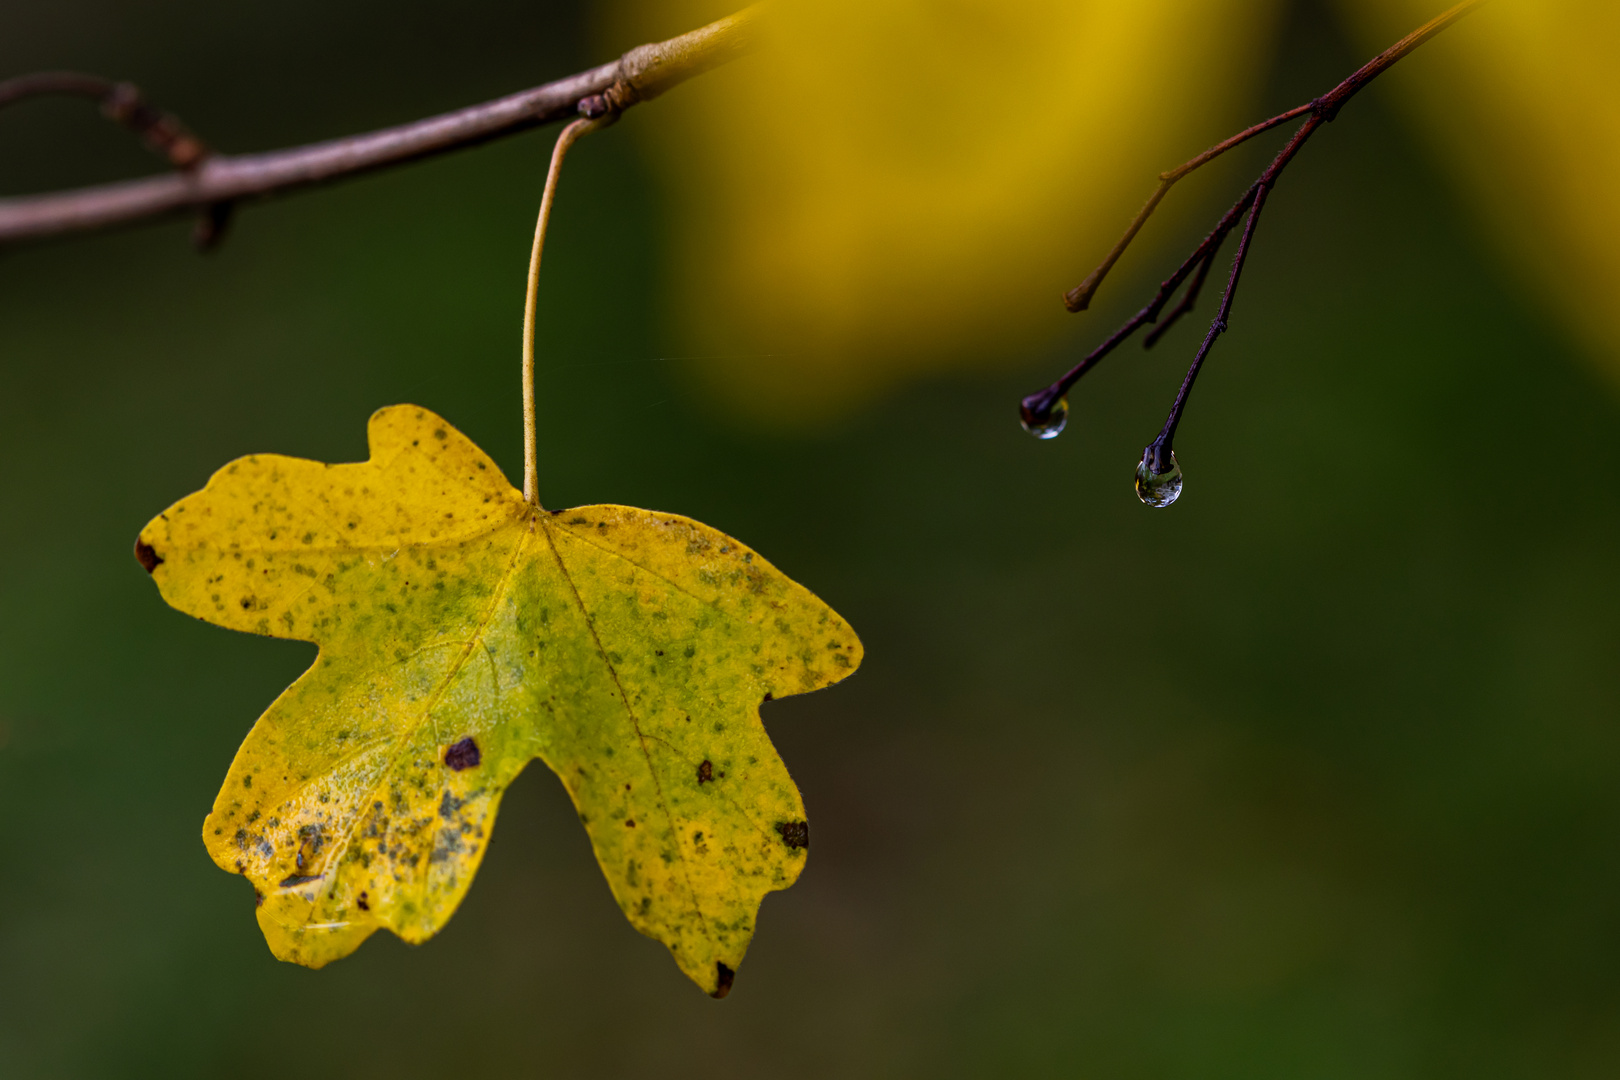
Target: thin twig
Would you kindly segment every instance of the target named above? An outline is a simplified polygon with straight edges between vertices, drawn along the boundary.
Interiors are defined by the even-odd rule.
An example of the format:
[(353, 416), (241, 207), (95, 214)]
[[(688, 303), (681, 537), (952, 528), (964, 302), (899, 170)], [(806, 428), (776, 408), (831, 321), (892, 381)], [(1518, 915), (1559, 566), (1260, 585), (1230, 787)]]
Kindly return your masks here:
[(1175, 291), (1199, 265), (1211, 258), (1224, 241), (1227, 234), (1238, 224), (1254, 197), (1252, 185), (1227, 212), (1212, 231), (1171, 275), (1162, 282), (1153, 299), (1117, 330), (1089, 353), (1072, 369), (1050, 386), (1026, 397), (1021, 404), (1021, 412), (1026, 425), (1046, 419), (1054, 404), (1065, 395), (1075, 382), (1142, 326), (1156, 321), (1159, 313)]
[(1160, 440), (1166, 452), (1196, 375), (1215, 340), (1226, 328), (1226, 320), (1260, 207), (1282, 171), (1319, 127), (1333, 119), (1344, 104), (1369, 82), (1420, 45), (1486, 1), (1465, 0), (1401, 39), (1323, 95), (1242, 131), (1160, 177), (1160, 185), (1103, 262), (1083, 283), (1064, 297), (1071, 311), (1084, 310), (1104, 277), (1175, 181), (1242, 142), (1299, 116), (1308, 116), (1282, 151), (1170, 277), (1163, 282), (1152, 300), (1054, 383), (1022, 399), (1020, 411), (1026, 427), (1046, 424), (1052, 411), (1077, 380), (1143, 325), (1154, 322), (1177, 287), (1196, 269), (1200, 274), (1164, 325), (1149, 336), (1144, 344), (1151, 345), (1168, 325), (1190, 308), (1220, 245), (1245, 213), (1250, 214), (1220, 309), (1188, 373)]
[(532, 248), (527, 280), (522, 349), (522, 397), (524, 417), (524, 497), (533, 507), (540, 508), (537, 492), (537, 433), (535, 391), (535, 326), (539, 272), (546, 233), (564, 158), (574, 142), (587, 133), (612, 123), (617, 117), (617, 113), (609, 113), (597, 118), (582, 118), (569, 123), (559, 135), (553, 150), (543, 192)]
[(104, 116), (139, 135), (148, 147), (165, 157), (178, 170), (192, 168), (207, 155), (207, 147), (175, 117), (150, 105), (135, 85), (74, 72), (43, 72), (0, 81), (0, 108), (31, 98), (50, 96), (70, 96), (90, 99), (98, 103)]
[(1198, 350), (1178, 393), (1158, 441), (1169, 447), (1184, 409), (1187, 398), (1205, 359), (1219, 335), (1225, 331), (1237, 285), (1246, 260), (1258, 220), (1271, 186), (1270, 182), (1262, 182), (1251, 206), (1219, 310)]
[(1086, 310), (1104, 278), (1176, 181), (1250, 139), (1307, 113), (1326, 113), (1326, 119), (1331, 120), (1342, 105), (1362, 87), (1408, 53), (1486, 0), (1465, 0), (1405, 37), (1358, 70), (1321, 98), (1293, 108), (1254, 125), (1228, 138), (1179, 166), (1160, 175), (1160, 185), (1128, 226), (1124, 234), (1098, 267), (1079, 285), (1065, 294), (1065, 304), (1070, 312)]
[(762, 4), (758, 4), (678, 38), (629, 50), (620, 59), (550, 83), (478, 105), (378, 131), (272, 152), (242, 155), (212, 154), (189, 170), (69, 191), (0, 200), (0, 244), (101, 228), (261, 198), (469, 146), (574, 115), (598, 116), (617, 112), (658, 95), (685, 80), (745, 54), (755, 46)]
[(1144, 336), (1143, 343), (1144, 348), (1150, 349), (1181, 317), (1192, 310), (1211, 269), (1219, 249), (1217, 244), (1200, 262), (1196, 273), (1184, 292), (1181, 302), (1173, 309)]
[(1162, 199), (1179, 179), (1250, 139), (1285, 123), (1312, 110), (1312, 104), (1305, 104), (1254, 125), (1214, 146), (1176, 168), (1161, 174), (1159, 186), (1127, 228), (1126, 232), (1098, 267), (1079, 285), (1064, 295), (1065, 305), (1069, 311), (1077, 313), (1086, 309), (1102, 281)]

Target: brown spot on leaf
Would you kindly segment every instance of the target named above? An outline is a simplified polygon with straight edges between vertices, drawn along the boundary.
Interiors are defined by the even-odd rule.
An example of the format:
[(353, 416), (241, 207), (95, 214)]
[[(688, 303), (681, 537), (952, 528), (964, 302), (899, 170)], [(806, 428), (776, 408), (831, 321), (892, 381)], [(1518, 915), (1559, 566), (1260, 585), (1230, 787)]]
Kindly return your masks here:
[(697, 767), (697, 779), (700, 785), (707, 782), (712, 782), (714, 778), (712, 762), (706, 759)]
[(634, 828), (636, 823), (635, 823), (634, 819), (627, 819), (625, 825), (629, 828)]
[(716, 999), (723, 999), (730, 993), (735, 977), (735, 972), (722, 962), (717, 962), (717, 987), (710, 995)]
[(295, 865), (300, 872), (313, 868), (314, 861), (324, 843), (324, 837), (318, 825), (303, 825), (298, 831), (299, 843), (295, 858)]
[(809, 841), (808, 832), (808, 824), (805, 820), (776, 823), (775, 828), (781, 835), (788, 848), (801, 849), (807, 849)]
[(478, 766), (481, 761), (481, 753), (474, 739), (468, 736), (446, 748), (443, 761), (451, 770), (459, 771)]
[(369, 911), (370, 907), (368, 901), (368, 892), (362, 891), (357, 900), (357, 905), (361, 911)]
[(155, 571), (156, 567), (166, 561), (158, 555), (153, 547), (138, 538), (136, 542), (134, 552), (138, 562), (149, 574)]

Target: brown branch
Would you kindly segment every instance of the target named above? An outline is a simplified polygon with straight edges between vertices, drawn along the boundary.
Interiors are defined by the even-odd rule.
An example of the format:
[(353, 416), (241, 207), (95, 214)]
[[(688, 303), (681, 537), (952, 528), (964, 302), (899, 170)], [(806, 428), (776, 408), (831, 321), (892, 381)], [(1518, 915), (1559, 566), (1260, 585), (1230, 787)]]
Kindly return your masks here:
[(1197, 271), (1184, 293), (1181, 302), (1168, 315), (1143, 337), (1143, 348), (1150, 348), (1185, 314), (1191, 311), (1214, 263), (1218, 249), (1218, 245), (1210, 251), (1199, 264)]
[(34, 97), (71, 96), (97, 101), (104, 116), (139, 135), (148, 147), (162, 155), (176, 168), (185, 169), (196, 165), (208, 152), (206, 146), (175, 117), (151, 106), (135, 85), (74, 72), (43, 72), (0, 81), (0, 108)]
[(1086, 309), (1102, 281), (1162, 199), (1179, 179), (1219, 156), (1254, 137), (1312, 110), (1312, 105), (1307, 103), (1252, 126), (1225, 140), (1178, 167), (1161, 174), (1159, 186), (1127, 228), (1126, 232), (1098, 267), (1079, 285), (1064, 295), (1065, 304), (1069, 311), (1077, 313)]
[(1145, 343), (1150, 347), (1167, 326), (1189, 310), (1220, 245), (1247, 211), (1250, 215), (1218, 313), (1195, 358), (1159, 439), (1149, 449), (1161, 448), (1168, 462), (1170, 443), (1196, 376), (1216, 338), (1226, 330), (1226, 321), (1261, 206), (1283, 170), (1318, 128), (1333, 119), (1344, 104), (1369, 82), (1420, 45), (1486, 1), (1465, 0), (1396, 42), (1322, 96), (1242, 131), (1160, 177), (1160, 185), (1101, 265), (1064, 299), (1071, 312), (1083, 310), (1110, 269), (1172, 185), (1188, 173), (1252, 137), (1302, 115), (1308, 117), (1282, 151), (1171, 276), (1164, 281), (1151, 301), (1053, 384), (1022, 399), (1020, 413), (1025, 426), (1035, 431), (1047, 429), (1054, 408), (1076, 381), (1140, 327), (1155, 322), (1168, 299), (1196, 268), (1199, 274), (1165, 324), (1149, 335)]
[[(743, 55), (755, 46), (760, 3), (669, 41), (636, 47), (614, 61), (547, 84), (470, 107), (386, 129), (273, 152), (238, 155), (209, 154), (189, 169), (133, 180), (56, 193), (0, 199), (0, 244), (54, 236), (191, 212), (204, 212), (208, 221), (223, 223), (229, 206), (458, 149), (578, 114), (599, 118), (653, 98), (685, 80)], [(26, 76), (0, 86), (20, 86), (17, 97), (47, 92), (84, 92), (92, 84), (106, 83), (84, 75), (78, 89), (30, 90), (30, 79), (40, 86), (52, 76)]]
[(1313, 115), (1301, 126), (1287, 145), (1251, 188), (1251, 204), (1220, 307), (1187, 373), (1156, 445), (1162, 443), (1167, 453), (1194, 382), (1215, 341), (1227, 328), (1227, 322), (1242, 270), (1245, 265), (1259, 217), (1270, 191), (1281, 172), (1318, 126), (1326, 122), (1320, 115)]
[(1124, 234), (1098, 267), (1077, 286), (1064, 295), (1067, 310), (1077, 313), (1086, 309), (1106, 276), (1175, 182), (1228, 151), (1256, 136), (1308, 113), (1321, 114), (1330, 122), (1344, 103), (1365, 85), (1407, 54), (1481, 4), (1486, 0), (1465, 0), (1408, 35), (1370, 61), (1323, 96), (1254, 125), (1228, 138), (1179, 166), (1160, 175), (1160, 184), (1127, 228)]

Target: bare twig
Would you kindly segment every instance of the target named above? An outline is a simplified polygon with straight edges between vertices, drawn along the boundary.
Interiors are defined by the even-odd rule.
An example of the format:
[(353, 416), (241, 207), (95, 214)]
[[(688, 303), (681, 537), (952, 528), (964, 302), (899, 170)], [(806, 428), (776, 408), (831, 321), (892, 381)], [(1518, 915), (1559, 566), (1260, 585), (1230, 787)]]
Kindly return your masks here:
[(1335, 118), (1339, 110), (1360, 89), (1420, 45), (1486, 1), (1464, 0), (1392, 45), (1324, 95), (1244, 130), (1160, 177), (1160, 185), (1098, 268), (1064, 298), (1070, 311), (1084, 310), (1105, 276), (1172, 185), (1183, 176), (1252, 137), (1301, 116), (1307, 117), (1289, 142), (1172, 275), (1164, 281), (1151, 301), (1054, 383), (1022, 399), (1020, 412), (1025, 425), (1036, 431), (1049, 425), (1054, 409), (1077, 380), (1144, 324), (1156, 322), (1166, 302), (1191, 273), (1198, 272), (1179, 305), (1144, 341), (1150, 347), (1170, 324), (1191, 308), (1221, 244), (1247, 212), (1248, 218), (1218, 313), (1200, 347), (1178, 393), (1162, 433), (1144, 454), (1144, 467), (1170, 462), (1171, 444), (1193, 384), (1216, 339), (1225, 329), (1240, 275), (1261, 210), (1282, 171), (1319, 127)]
[(206, 146), (175, 117), (151, 106), (133, 84), (72, 72), (42, 72), (0, 82), (0, 108), (34, 97), (67, 96), (87, 98), (98, 103), (104, 116), (139, 135), (148, 147), (165, 157), (172, 166), (181, 169), (193, 168), (207, 153)]
[(1176, 181), (1246, 141), (1312, 110), (1313, 103), (1294, 108), (1248, 128), (1225, 140), (1178, 167), (1161, 174), (1159, 186), (1127, 228), (1126, 232), (1098, 267), (1079, 285), (1064, 295), (1065, 305), (1073, 313), (1085, 310), (1107, 274), (1154, 210)]
[(1184, 292), (1181, 302), (1150, 331), (1144, 337), (1143, 342), (1144, 348), (1150, 348), (1185, 314), (1191, 311), (1214, 263), (1218, 250), (1218, 244), (1200, 262), (1196, 273)]
[(636, 47), (614, 61), (550, 83), (478, 105), (378, 131), (273, 152), (239, 155), (210, 154), (190, 169), (134, 180), (50, 194), (0, 199), (0, 244), (77, 232), (206, 209), (261, 198), (469, 146), (577, 114), (600, 116), (620, 111), (746, 53), (755, 45), (760, 3), (726, 18), (668, 41)]

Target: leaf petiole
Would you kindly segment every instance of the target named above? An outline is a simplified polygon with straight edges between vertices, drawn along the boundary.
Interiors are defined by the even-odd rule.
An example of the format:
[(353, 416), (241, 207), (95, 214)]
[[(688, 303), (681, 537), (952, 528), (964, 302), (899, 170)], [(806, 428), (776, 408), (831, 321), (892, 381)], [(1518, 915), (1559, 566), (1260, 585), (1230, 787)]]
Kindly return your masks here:
[(618, 117), (615, 112), (594, 119), (582, 118), (569, 123), (560, 133), (553, 149), (538, 216), (527, 279), (522, 351), (522, 390), (524, 421), (524, 469), (523, 496), (528, 503), (539, 509), (537, 490), (537, 445), (534, 368), (535, 324), (538, 278), (545, 237), (563, 160), (574, 142), (584, 135), (608, 124)]

